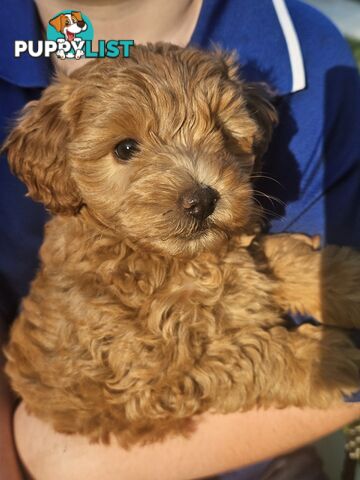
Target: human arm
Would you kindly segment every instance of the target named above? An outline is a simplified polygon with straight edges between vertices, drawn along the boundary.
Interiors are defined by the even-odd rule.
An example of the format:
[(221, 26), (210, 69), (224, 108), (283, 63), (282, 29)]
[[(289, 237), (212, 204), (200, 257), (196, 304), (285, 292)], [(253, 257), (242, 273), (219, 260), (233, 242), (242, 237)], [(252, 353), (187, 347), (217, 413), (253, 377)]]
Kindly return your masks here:
[(195, 432), (187, 439), (179, 437), (169, 439), (162, 443), (140, 447), (135, 447), (129, 451), (122, 450), (114, 441), (108, 446), (96, 444), (89, 444), (86, 438), (78, 436), (68, 436), (55, 433), (49, 425), (26, 413), (22, 403), (15, 413), (15, 435), (18, 451), (23, 461), (36, 480), (72, 480), (83, 478), (90, 480), (115, 480), (122, 478), (128, 480), (148, 479), (167, 480), (198, 478), (237, 468), (287, 452), (313, 441), (360, 417), (360, 404), (345, 405), (325, 411), (290, 408), (279, 410), (254, 411), (224, 415), (204, 415)]

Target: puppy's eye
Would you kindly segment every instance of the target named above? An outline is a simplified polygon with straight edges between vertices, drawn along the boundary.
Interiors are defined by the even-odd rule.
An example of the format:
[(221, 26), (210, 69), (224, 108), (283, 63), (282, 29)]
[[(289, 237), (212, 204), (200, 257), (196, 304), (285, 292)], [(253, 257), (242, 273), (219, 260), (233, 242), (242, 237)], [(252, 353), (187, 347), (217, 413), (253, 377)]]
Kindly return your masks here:
[(128, 138), (123, 140), (115, 146), (114, 152), (117, 157), (122, 160), (129, 160), (133, 155), (139, 151), (138, 141)]

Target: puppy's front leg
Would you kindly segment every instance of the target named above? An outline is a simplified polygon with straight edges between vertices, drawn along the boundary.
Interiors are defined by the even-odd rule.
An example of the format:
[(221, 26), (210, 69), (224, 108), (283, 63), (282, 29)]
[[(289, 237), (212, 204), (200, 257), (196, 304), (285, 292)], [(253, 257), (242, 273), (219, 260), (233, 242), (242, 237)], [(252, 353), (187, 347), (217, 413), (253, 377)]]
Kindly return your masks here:
[(278, 286), (275, 292), (275, 299), (281, 307), (294, 313), (309, 314), (322, 323), (344, 327), (360, 327), (360, 253), (348, 247), (328, 246), (321, 250), (317, 250), (318, 238), (296, 234), (266, 235), (261, 241), (263, 250), (268, 260), (270, 268), (278, 281)]

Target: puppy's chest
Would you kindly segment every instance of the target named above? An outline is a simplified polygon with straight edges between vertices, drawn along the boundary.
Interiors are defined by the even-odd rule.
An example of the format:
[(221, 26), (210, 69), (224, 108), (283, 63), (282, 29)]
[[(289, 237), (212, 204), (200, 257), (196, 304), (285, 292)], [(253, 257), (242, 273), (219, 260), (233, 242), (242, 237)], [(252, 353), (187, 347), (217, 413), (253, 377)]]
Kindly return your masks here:
[(253, 316), (258, 316), (260, 312), (269, 308), (271, 290), (268, 278), (258, 272), (251, 257), (247, 251), (243, 250), (218, 259), (215, 255), (207, 254), (188, 262), (181, 261), (163, 262), (158, 258), (134, 258), (121, 261), (108, 280), (107, 291), (118, 299), (119, 307), (136, 321), (148, 325), (155, 321), (155, 325), (180, 318), (189, 323), (197, 322), (199, 318), (210, 313), (218, 318), (220, 323), (227, 324), (249, 322)]

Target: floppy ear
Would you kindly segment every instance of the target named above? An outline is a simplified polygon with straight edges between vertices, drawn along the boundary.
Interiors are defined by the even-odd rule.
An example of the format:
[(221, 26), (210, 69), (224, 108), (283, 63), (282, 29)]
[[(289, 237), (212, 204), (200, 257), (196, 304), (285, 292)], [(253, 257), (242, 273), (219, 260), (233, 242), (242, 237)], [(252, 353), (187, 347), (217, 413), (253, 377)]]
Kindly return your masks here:
[(240, 67), (239, 62), (238, 55), (236, 51), (230, 51), (224, 52), (219, 45), (214, 45), (214, 53), (215, 57), (219, 59), (222, 63), (223, 68), (230, 79), (237, 81), (239, 80), (239, 69)]
[(35, 200), (43, 203), (51, 212), (70, 215), (78, 212), (81, 206), (81, 198), (75, 183), (72, 179), (67, 156), (67, 143), (72, 134), (71, 127), (74, 123), (71, 110), (66, 104), (72, 91), (72, 86), (67, 82), (59, 82), (47, 88), (39, 100), (30, 102), (26, 105), (20, 118), (5, 142), (2, 150), (7, 151), (10, 168), (28, 187), (28, 195)]
[(62, 30), (62, 23), (63, 14), (61, 14), (56, 17), (50, 20), (49, 23), (52, 26), (59, 32), (63, 31)]
[(83, 20), (82, 15), (80, 11), (72, 11), (71, 14), (73, 16), (79, 21)]
[(253, 149), (257, 162), (262, 158), (268, 147), (271, 139), (274, 127), (278, 124), (278, 114), (275, 105), (276, 95), (266, 83), (254, 83), (242, 81), (239, 72), (239, 66), (237, 52), (223, 53), (217, 49), (216, 54), (221, 56), (229, 78), (236, 82), (241, 81), (241, 87), (240, 94), (243, 95), (247, 109), (251, 117), (255, 121), (258, 128), (256, 129), (253, 140)]
[(266, 84), (260, 83), (243, 83), (242, 88), (246, 103), (247, 108), (251, 116), (256, 122), (258, 128), (254, 136), (253, 149), (257, 160), (260, 160), (268, 148), (272, 135), (274, 127), (278, 124), (278, 115), (274, 105), (275, 99), (275, 95)]

